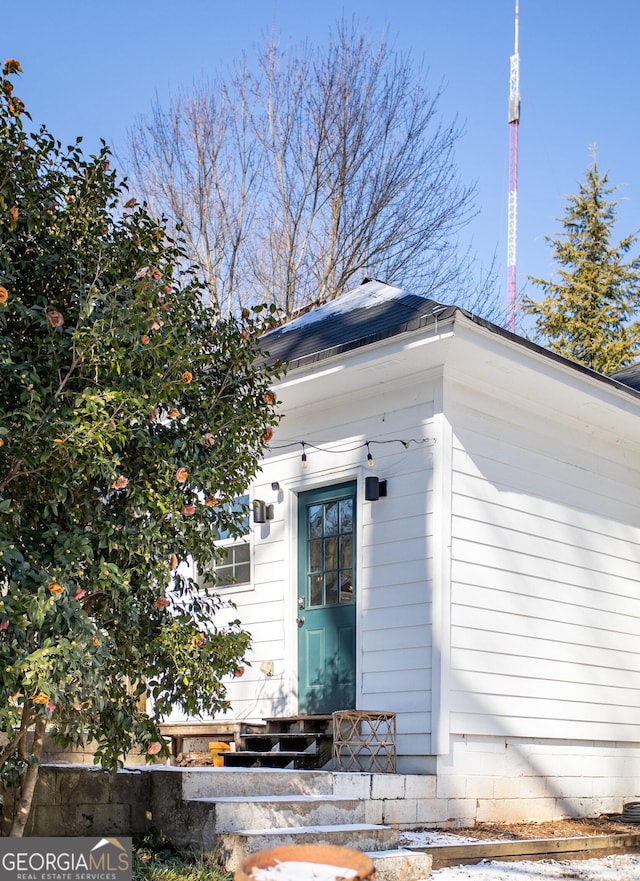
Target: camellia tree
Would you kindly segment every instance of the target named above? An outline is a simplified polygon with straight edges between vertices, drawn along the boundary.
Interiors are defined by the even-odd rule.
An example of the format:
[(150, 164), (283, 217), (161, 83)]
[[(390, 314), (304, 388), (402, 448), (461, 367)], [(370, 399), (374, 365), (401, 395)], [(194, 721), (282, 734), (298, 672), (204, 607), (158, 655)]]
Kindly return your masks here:
[(4, 833), (21, 836), (28, 818), (45, 732), (65, 746), (89, 738), (97, 743), (96, 761), (115, 769), (132, 747), (152, 756), (167, 754), (156, 724), (174, 706), (189, 714), (214, 713), (229, 707), (223, 678), (235, 672), (248, 649), (249, 637), (215, 593), (215, 536), (223, 530), (240, 535), (245, 513), (232, 503), (247, 487), (276, 418), (271, 384), (278, 371), (262, 366), (258, 337), (275, 322), (274, 308), (259, 307), (224, 321), (205, 301), (180, 246), (132, 199), (109, 167), (109, 149), (85, 159), (79, 142), (65, 149), (44, 128), (27, 135), (28, 114), (13, 93), (13, 75), (21, 71), (17, 61), (7, 60), (0, 83), (0, 749), (0, 779), (6, 803)]

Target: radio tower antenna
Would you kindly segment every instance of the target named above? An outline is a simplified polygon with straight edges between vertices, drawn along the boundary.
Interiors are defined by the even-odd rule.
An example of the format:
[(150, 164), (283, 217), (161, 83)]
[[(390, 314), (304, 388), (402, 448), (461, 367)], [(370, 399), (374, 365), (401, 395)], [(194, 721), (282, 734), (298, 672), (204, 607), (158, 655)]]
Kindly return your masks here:
[(510, 85), (508, 115), (509, 133), (508, 229), (507, 244), (507, 319), (506, 326), (508, 330), (515, 332), (517, 277), (516, 266), (517, 216), (518, 162), (518, 141), (520, 114), (518, 28), (519, 24), (519, 0), (515, 0), (515, 40), (514, 51), (510, 59)]

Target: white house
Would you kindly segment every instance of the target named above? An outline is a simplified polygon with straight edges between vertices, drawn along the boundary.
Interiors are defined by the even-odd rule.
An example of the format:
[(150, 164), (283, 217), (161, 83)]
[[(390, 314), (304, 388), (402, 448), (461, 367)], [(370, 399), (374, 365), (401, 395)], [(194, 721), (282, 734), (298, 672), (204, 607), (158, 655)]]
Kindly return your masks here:
[(626, 383), (598, 375), (461, 310), (372, 281), (266, 335), (269, 356), (290, 362), (288, 372), (275, 388), (283, 413), (250, 499), (265, 503), (265, 523), (250, 523), (248, 566), (239, 564), (240, 582), (222, 590), (237, 605), (234, 613), (254, 636), (249, 668), (228, 686), (235, 720), (349, 709), (390, 711), (397, 715), (398, 772), (434, 775), (442, 815), (466, 820), (594, 814), (620, 810), (623, 801), (640, 797), (640, 393)]

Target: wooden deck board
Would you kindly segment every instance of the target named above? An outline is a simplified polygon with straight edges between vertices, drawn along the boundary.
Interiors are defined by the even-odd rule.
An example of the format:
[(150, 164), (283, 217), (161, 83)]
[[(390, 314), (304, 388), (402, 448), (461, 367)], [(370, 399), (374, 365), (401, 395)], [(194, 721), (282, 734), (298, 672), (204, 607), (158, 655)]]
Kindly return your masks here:
[(622, 833), (618, 835), (575, 837), (571, 838), (537, 839), (492, 842), (482, 841), (476, 844), (408, 846), (409, 850), (429, 853), (433, 859), (433, 869), (444, 868), (455, 865), (474, 864), (484, 860), (493, 861), (512, 861), (552, 859), (557, 860), (571, 860), (597, 858), (616, 853), (631, 853), (640, 852), (640, 833)]

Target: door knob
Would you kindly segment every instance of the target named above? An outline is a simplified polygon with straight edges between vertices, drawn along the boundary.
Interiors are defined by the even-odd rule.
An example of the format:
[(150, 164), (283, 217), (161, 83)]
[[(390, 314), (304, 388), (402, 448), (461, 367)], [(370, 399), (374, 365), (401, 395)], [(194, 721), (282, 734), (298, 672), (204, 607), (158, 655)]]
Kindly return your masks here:
[(296, 624), (300, 627), (304, 624), (305, 620), (305, 618), (303, 617), (297, 617), (296, 620)]

